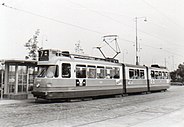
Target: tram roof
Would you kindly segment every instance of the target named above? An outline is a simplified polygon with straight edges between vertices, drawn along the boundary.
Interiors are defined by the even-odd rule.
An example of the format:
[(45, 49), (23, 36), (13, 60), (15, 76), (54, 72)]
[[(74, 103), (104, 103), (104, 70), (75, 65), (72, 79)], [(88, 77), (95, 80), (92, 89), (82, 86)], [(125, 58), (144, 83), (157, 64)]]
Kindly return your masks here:
[(1, 60), (0, 61), (0, 62), (6, 64), (6, 63), (15, 64), (29, 64), (36, 65), (37, 63), (37, 61), (35, 60), (28, 60), (14, 59), (3, 59)]
[[(104, 61), (112, 63), (119, 63), (119, 60), (112, 58), (103, 58), (95, 57), (87, 55), (81, 54), (75, 54), (68, 52), (70, 51), (65, 51), (54, 49), (45, 49), (41, 51), (48, 51), (53, 55), (52, 57), (60, 58), (60, 57), (64, 58), (62, 57), (68, 57), (73, 58), (77, 60), (78, 59), (89, 60), (100, 61)], [(45, 60), (41, 60), (39, 61), (43, 61)]]
[(123, 64), (128, 67), (143, 68), (144, 68), (148, 67), (144, 65), (139, 65), (127, 64)]
[(149, 69), (160, 70), (164, 70), (162, 69), (169, 70), (167, 68), (162, 66), (156, 65), (152, 66), (151, 64), (151, 66), (141, 65), (136, 65), (128, 64), (124, 64), (125, 66), (130, 67), (140, 68), (144, 68), (148, 67)]

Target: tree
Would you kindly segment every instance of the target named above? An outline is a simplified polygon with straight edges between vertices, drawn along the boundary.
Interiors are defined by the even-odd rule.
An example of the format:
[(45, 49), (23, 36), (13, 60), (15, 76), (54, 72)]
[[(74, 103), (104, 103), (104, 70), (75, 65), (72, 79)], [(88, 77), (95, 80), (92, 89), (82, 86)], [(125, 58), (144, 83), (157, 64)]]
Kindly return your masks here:
[(171, 75), (172, 82), (176, 82), (177, 80), (177, 75), (176, 71), (172, 71), (174, 72), (170, 72), (170, 77)]
[(171, 78), (173, 82), (184, 82), (184, 64), (179, 64), (178, 67), (178, 69), (170, 73)]
[(81, 46), (80, 41), (77, 41), (79, 42), (75, 44), (75, 53), (80, 53), (84, 54), (84, 52)]
[(38, 51), (42, 49), (42, 47), (41, 49), (38, 45), (38, 39), (40, 31), (38, 28), (32, 38), (29, 39), (28, 42), (27, 41), (25, 45), (23, 45), (27, 48), (28, 52), (28, 55), (24, 57), (27, 59), (37, 60), (38, 54), (37, 56)]

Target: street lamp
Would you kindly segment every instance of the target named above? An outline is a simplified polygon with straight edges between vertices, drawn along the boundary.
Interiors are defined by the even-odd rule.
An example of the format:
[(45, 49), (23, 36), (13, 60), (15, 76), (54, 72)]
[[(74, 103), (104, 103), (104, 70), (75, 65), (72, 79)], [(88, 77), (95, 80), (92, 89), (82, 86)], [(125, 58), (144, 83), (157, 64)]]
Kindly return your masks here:
[(136, 41), (135, 45), (136, 49), (136, 65), (139, 65), (139, 61), (138, 52), (138, 42), (137, 29), (137, 23), (138, 19), (139, 19), (143, 18), (145, 22), (147, 21), (146, 17), (135, 17), (136, 29)]

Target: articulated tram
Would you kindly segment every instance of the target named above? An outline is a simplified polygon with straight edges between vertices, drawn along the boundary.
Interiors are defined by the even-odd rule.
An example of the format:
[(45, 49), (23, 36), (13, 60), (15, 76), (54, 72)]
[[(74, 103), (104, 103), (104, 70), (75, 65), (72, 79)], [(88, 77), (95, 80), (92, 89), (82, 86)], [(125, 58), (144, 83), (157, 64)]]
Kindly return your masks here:
[(66, 51), (47, 49), (49, 50), (43, 50), (39, 51), (39, 59), (38, 63), (39, 71), (34, 84), (32, 92), (34, 96), (38, 98), (51, 99), (62, 99), (75, 98), (92, 97), (106, 95), (110, 95), (127, 94), (132, 93), (143, 92), (160, 91), (168, 89), (170, 85), (170, 78), (169, 73), (167, 69), (162, 67), (154, 67), (140, 66), (121, 63), (120, 64), (118, 60), (109, 58), (105, 59), (88, 56), (72, 54)]

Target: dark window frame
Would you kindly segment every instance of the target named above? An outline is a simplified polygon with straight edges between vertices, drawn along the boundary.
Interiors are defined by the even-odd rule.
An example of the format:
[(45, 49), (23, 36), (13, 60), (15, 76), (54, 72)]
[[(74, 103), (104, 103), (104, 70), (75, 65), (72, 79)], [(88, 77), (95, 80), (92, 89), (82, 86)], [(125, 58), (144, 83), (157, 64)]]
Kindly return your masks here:
[[(61, 74), (62, 78), (71, 78), (71, 64), (69, 63), (62, 63), (62, 71), (61, 69), (62, 73)], [(64, 69), (65, 69), (65, 70), (64, 71)], [(64, 72), (65, 72), (65, 73), (64, 74)]]

